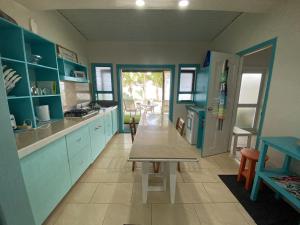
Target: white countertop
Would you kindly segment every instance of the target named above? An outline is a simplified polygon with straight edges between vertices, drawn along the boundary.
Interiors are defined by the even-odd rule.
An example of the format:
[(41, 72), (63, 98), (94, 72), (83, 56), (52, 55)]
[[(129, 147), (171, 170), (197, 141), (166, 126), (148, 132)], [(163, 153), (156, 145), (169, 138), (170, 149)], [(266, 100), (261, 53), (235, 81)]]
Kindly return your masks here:
[(19, 159), (24, 157), (45, 146), (54, 141), (65, 136), (66, 135), (95, 120), (101, 116), (106, 112), (109, 112), (118, 107), (116, 106), (110, 107), (104, 110), (100, 110), (99, 113), (94, 115), (89, 118), (83, 119), (80, 118), (76, 119), (63, 119), (43, 126), (39, 128), (15, 134), (16, 141), (18, 152)]

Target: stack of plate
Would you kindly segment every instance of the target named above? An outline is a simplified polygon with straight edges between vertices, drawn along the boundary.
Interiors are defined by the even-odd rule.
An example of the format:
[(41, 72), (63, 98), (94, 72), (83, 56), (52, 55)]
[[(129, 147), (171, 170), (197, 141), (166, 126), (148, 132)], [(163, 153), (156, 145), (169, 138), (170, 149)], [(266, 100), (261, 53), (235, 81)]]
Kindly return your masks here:
[(14, 69), (9, 68), (5, 65), (4, 64), (3, 69), (4, 81), (7, 94), (12, 91), (15, 87), (16, 83), (20, 81), (23, 78), (19, 75), (15, 73), (17, 72), (13, 70)]

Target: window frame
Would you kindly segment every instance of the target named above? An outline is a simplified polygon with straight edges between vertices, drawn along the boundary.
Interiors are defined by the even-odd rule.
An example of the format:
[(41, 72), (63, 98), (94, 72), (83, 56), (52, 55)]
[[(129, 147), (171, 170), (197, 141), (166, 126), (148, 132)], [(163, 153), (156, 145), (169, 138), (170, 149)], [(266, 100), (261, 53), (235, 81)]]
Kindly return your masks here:
[[(98, 98), (98, 94), (112, 94), (112, 100), (107, 100), (110, 101), (115, 101), (114, 88), (113, 68), (113, 64), (111, 63), (93, 63), (91, 64), (92, 74), (92, 83), (93, 81), (92, 88), (92, 92), (93, 96), (92, 97), (93, 100), (99, 100)], [(111, 78), (112, 90), (110, 91), (97, 91), (97, 87), (96, 72), (96, 67), (110, 67), (111, 71)], [(104, 99), (103, 101), (105, 101)]]
[[(195, 86), (196, 86), (197, 74), (199, 73), (200, 69), (200, 64), (179, 64), (178, 67), (178, 72), (177, 89), (177, 100), (176, 98), (177, 104), (190, 104), (194, 102)], [(182, 68), (186, 68), (187, 67), (191, 67), (195, 68), (192, 84), (192, 92), (180, 91), (180, 83), (181, 73), (185, 71), (189, 71), (190, 73), (190, 70), (182, 70)], [(182, 94), (190, 94), (192, 95), (192, 99), (190, 100), (179, 100), (179, 95)]]
[(254, 118), (253, 128), (241, 128), (249, 131), (255, 133), (257, 132), (259, 121), (260, 119), (261, 109), (263, 98), (265, 91), (265, 83), (268, 78), (268, 69), (264, 67), (255, 67), (247, 66), (249, 67), (244, 67), (244, 68), (241, 74), (240, 83), (240, 87), (241, 85), (243, 74), (252, 73), (261, 73), (262, 75), (259, 90), (258, 100), (256, 104), (249, 104), (239, 103), (240, 89), (239, 89), (238, 93), (238, 97), (237, 110), (240, 108), (255, 108), (256, 110)]

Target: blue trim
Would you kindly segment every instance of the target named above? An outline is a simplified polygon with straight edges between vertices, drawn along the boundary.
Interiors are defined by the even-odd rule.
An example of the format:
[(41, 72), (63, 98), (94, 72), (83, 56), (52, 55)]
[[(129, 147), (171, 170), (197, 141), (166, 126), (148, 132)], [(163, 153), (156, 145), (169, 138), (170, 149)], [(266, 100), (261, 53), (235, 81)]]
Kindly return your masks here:
[[(93, 83), (92, 87), (92, 91), (93, 97), (92, 95), (93, 100), (96, 100), (96, 95), (97, 93), (112, 94), (113, 98), (113, 102), (115, 100), (114, 93), (114, 87), (113, 70), (113, 64), (111, 63), (92, 63), (91, 65), (92, 83)], [(111, 75), (112, 91), (95, 91), (97, 90), (96, 85), (97, 85), (96, 81), (96, 77), (95, 70), (96, 67), (110, 67), (111, 71)]]
[[(192, 100), (185, 100), (179, 101), (179, 94), (191, 94), (193, 99), (194, 93), (194, 92), (196, 81), (197, 74), (199, 73), (201, 66), (200, 64), (178, 64), (178, 71), (177, 88), (177, 96), (176, 103), (179, 104), (192, 104), (194, 102), (192, 98)], [(180, 82), (181, 70), (182, 67), (192, 67), (196, 68), (194, 80), (194, 84), (193, 91), (191, 92), (180, 92), (179, 90), (180, 86)]]
[(136, 70), (141, 69), (166, 70), (170, 70), (171, 72), (171, 81), (170, 94), (169, 115), (169, 120), (173, 122), (173, 110), (174, 94), (174, 90), (175, 70), (175, 65), (171, 64), (118, 64), (116, 65), (117, 75), (117, 88), (118, 102), (118, 106), (119, 112), (118, 110), (119, 122), (119, 132), (122, 133), (124, 132), (123, 110), (123, 106), (122, 101), (123, 103), (122, 89), (121, 70), (127, 70), (131, 69)]
[(261, 137), (262, 129), (264, 124), (266, 109), (268, 101), (269, 94), (271, 81), (273, 71), (273, 67), (275, 59), (276, 50), (277, 44), (277, 37), (272, 39), (271, 39), (251, 47), (237, 53), (240, 56), (244, 56), (254, 52), (261, 49), (268, 47), (272, 47), (272, 55), (269, 63), (268, 72), (269, 72), (268, 79), (266, 85), (265, 95), (263, 101), (259, 124), (257, 134), (256, 146), (256, 150), (259, 146)]

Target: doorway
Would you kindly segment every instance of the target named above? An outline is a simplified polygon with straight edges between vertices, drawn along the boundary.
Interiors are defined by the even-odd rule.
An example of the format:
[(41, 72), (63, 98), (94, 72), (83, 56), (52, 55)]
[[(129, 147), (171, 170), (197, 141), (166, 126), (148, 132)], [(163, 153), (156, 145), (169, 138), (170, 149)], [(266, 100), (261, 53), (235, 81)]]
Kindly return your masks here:
[[(238, 85), (236, 116), (234, 127), (235, 132), (240, 133), (250, 132), (250, 135), (243, 136), (243, 134), (239, 137), (236, 133), (233, 137), (231, 149), (235, 148), (237, 151), (245, 147), (258, 148), (259, 144), (264, 121), (265, 112), (268, 99), (269, 87), (270, 85), (274, 60), (276, 44), (276, 39), (273, 39), (262, 44), (244, 51), (239, 55), (243, 56), (243, 66), (241, 76), (239, 80)], [(234, 139), (236, 135), (238, 138)]]
[(169, 110), (169, 97), (170, 89), (171, 75), (170, 71), (150, 71), (152, 70), (144, 71), (140, 71), (124, 70), (121, 74), (122, 84), (123, 108), (123, 112), (124, 128), (125, 132), (129, 132), (129, 124), (133, 116), (137, 125), (140, 120), (142, 115), (150, 116), (160, 114), (168, 114)]
[(117, 65), (118, 92), (119, 120), (119, 128), (120, 132), (126, 132), (130, 129), (128, 125), (132, 117), (135, 117), (136, 123), (138, 123), (142, 115), (142, 114), (150, 116), (156, 114), (162, 114), (167, 116), (172, 122), (173, 116), (173, 95), (174, 85), (175, 65)]

